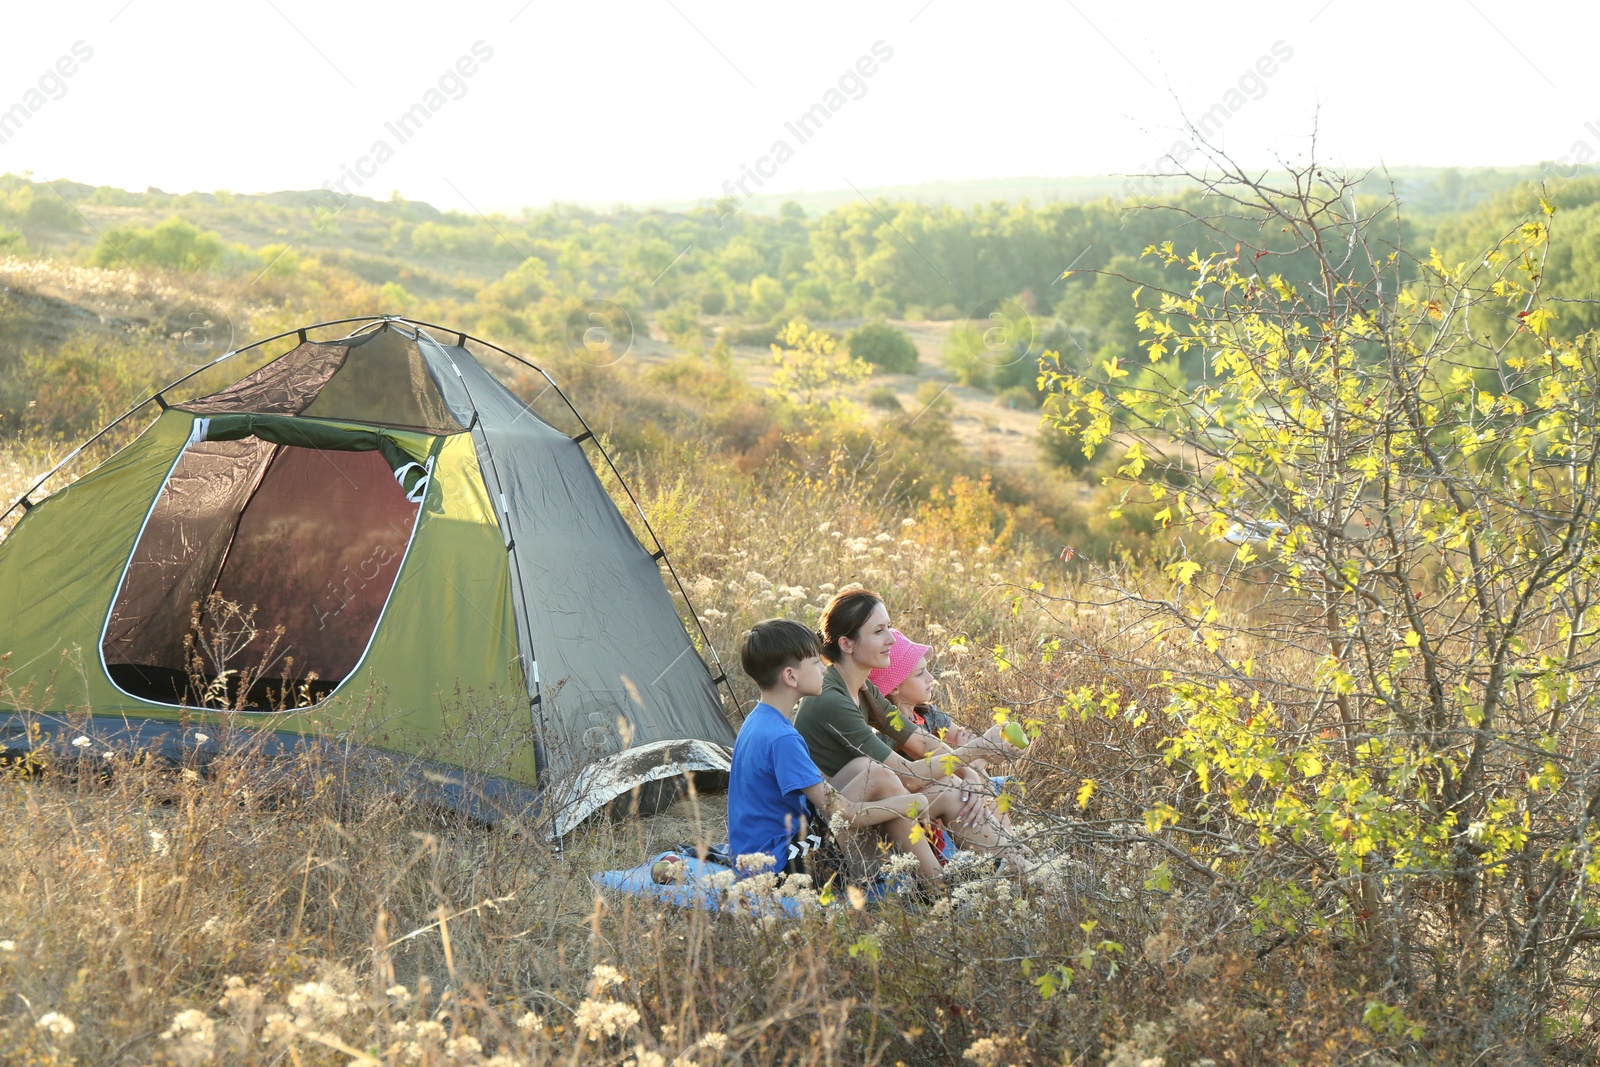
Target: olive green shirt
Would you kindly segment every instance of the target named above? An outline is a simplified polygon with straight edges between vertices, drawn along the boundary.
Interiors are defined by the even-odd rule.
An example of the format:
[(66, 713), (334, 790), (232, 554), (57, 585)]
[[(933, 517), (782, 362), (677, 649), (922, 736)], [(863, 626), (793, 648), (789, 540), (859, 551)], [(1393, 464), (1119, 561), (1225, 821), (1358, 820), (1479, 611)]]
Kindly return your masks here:
[(881, 762), (915, 733), (915, 726), (902, 715), (869, 680), (864, 683), (861, 706), (856, 704), (836, 666), (830, 666), (825, 673), (821, 694), (801, 699), (793, 724), (806, 742), (813, 760), (824, 775), (832, 777), (853, 759), (865, 755)]

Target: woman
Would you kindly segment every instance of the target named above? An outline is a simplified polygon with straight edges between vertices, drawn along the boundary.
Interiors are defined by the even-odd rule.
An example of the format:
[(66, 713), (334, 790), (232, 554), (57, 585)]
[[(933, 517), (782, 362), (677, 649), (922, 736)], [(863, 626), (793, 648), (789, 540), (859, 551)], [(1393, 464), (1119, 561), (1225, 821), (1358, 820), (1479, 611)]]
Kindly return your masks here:
[[(910, 791), (923, 794), (929, 802), (924, 816), (941, 820), (961, 845), (1004, 855), (1018, 866), (1027, 867), (1016, 844), (998, 820), (990, 798), (961, 778), (922, 758), (932, 750), (925, 738), (868, 679), (872, 670), (889, 667), (895, 638), (883, 600), (865, 589), (837, 593), (824, 607), (818, 628), (827, 664), (821, 693), (801, 700), (794, 723), (824, 776), (841, 792), (861, 774), (879, 775), (888, 770)], [(937, 862), (920, 861), (925, 878), (941, 878)], [(894, 750), (903, 745), (910, 757)]]

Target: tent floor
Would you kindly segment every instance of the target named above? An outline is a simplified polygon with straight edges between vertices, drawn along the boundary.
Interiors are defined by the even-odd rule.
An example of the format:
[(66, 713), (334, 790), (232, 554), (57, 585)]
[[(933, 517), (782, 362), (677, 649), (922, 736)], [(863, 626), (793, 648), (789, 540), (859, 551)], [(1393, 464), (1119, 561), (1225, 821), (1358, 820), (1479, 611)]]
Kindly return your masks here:
[[(112, 681), (118, 688), (132, 696), (167, 704), (198, 705), (190, 677), (184, 672), (164, 667), (130, 664), (107, 664), (107, 671)], [(247, 710), (277, 711), (284, 702), (283, 693), (286, 683), (279, 678), (256, 681), (250, 688), (243, 706)], [(310, 703), (314, 704), (326, 698), (338, 684), (337, 680), (319, 679), (307, 684)], [(227, 703), (228, 708), (239, 708), (240, 684), (236, 676), (228, 680)], [(208, 685), (212, 679), (201, 679)], [(289, 682), (291, 689), (299, 687)]]

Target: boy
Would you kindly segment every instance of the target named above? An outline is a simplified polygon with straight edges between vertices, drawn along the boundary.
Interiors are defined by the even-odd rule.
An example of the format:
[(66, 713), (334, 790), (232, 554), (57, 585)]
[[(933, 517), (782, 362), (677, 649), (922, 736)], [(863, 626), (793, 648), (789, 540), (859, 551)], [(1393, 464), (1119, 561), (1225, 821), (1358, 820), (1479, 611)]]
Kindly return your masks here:
[(770, 619), (754, 626), (740, 648), (741, 666), (761, 690), (761, 701), (744, 720), (734, 746), (728, 793), (730, 851), (735, 857), (758, 853), (774, 857), (778, 867), (789, 873), (803, 872), (807, 857), (828, 839), (827, 817), (840, 813), (852, 827), (883, 826), (900, 850), (910, 852), (937, 871), (925, 834), (914, 833), (915, 821), (927, 804), (922, 797), (907, 793), (892, 773), (857, 776), (842, 794), (827, 784), (792, 721), (800, 698), (821, 693), (823, 673), (817, 634), (792, 620)]

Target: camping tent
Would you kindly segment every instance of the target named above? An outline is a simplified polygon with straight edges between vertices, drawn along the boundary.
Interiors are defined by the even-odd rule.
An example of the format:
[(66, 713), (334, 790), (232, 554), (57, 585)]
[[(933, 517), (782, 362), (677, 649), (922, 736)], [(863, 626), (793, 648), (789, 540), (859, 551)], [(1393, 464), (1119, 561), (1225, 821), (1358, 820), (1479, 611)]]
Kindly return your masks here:
[[(647, 550), (613, 503), (584, 450), (601, 448), (588, 429), (572, 437), (537, 415), (473, 356), (466, 336), (386, 317), (336, 340), (313, 341), (303, 329), (294, 348), (220, 391), (180, 403), (155, 393), (159, 416), (134, 441), (68, 487), (35, 502), (0, 546), (0, 655), (6, 655), (0, 719), (7, 746), (61, 742), (88, 723), (102, 737), (177, 751), (220, 722), (270, 733), (276, 746), (340, 736), (360, 723), (381, 748), (411, 756), (453, 800), (492, 820), (544, 804), (560, 834), (634, 786), (690, 771), (726, 772), (733, 736), (714, 686), (725, 679), (701, 659), (663, 582), (664, 549)], [(477, 747), (492, 734), (476, 778), (453, 772), (463, 718), (476, 720)], [(253, 639), (227, 605), (255, 608)], [(516, 709), (510, 720), (483, 719), (485, 709)], [(48, 727), (30, 743), (28, 721)]]

